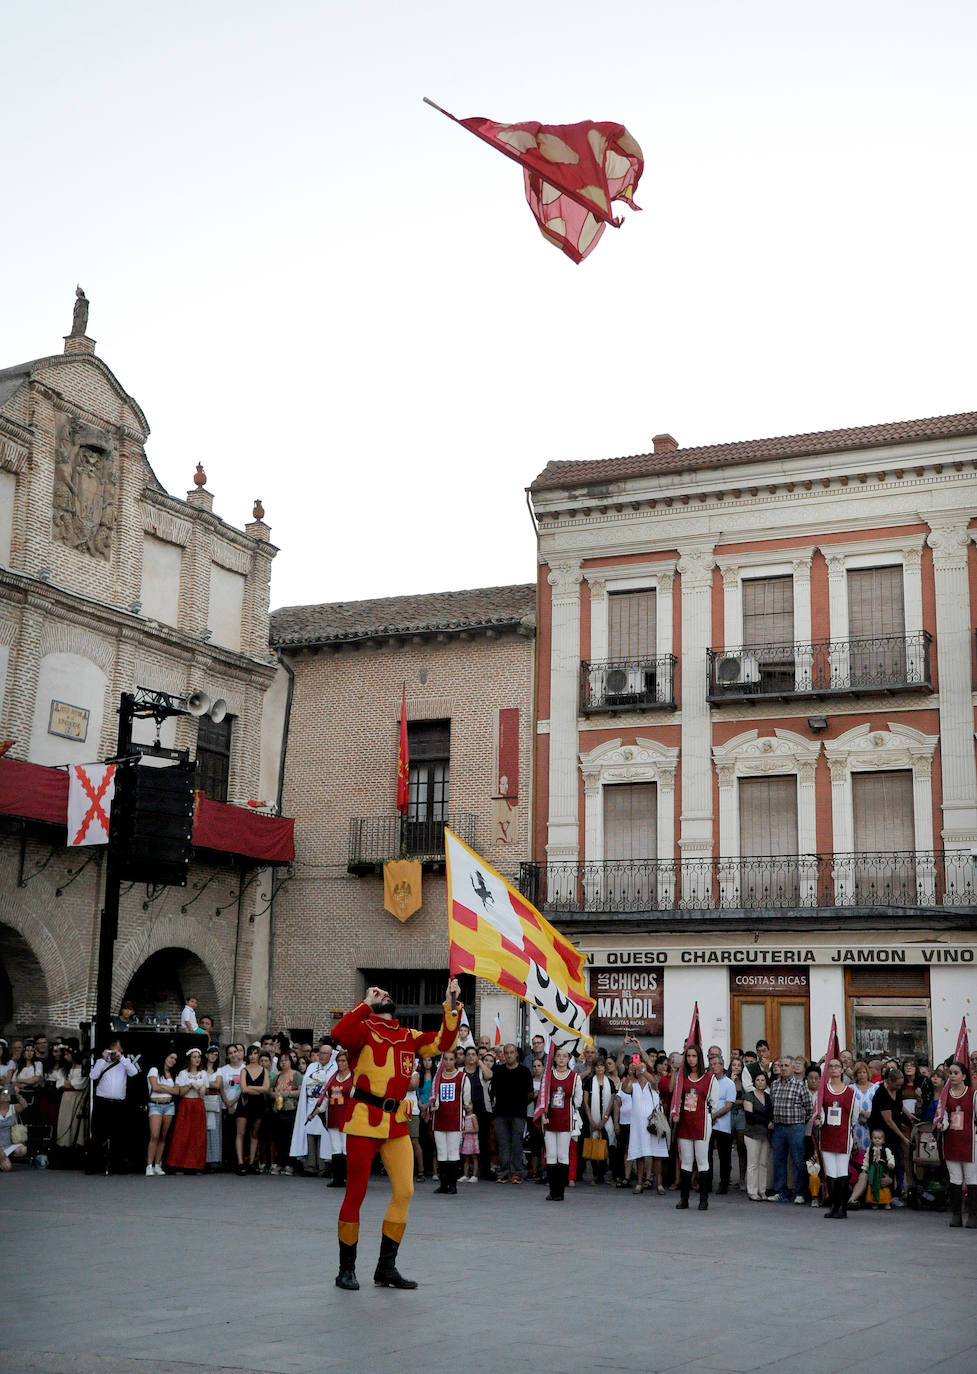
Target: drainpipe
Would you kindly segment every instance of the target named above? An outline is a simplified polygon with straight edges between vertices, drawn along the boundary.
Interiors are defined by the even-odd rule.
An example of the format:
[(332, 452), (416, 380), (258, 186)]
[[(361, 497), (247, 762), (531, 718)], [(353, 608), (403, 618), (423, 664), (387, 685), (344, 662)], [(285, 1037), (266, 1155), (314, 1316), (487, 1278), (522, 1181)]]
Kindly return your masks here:
[[(283, 723), (282, 740), (279, 769), (279, 780), (277, 796), (277, 808), (279, 817), (282, 813), (285, 770), (287, 754), (288, 737), (295, 686), (295, 674), (284, 655), (278, 650), (278, 660), (288, 676), (288, 686)], [(276, 901), (275, 870), (272, 868), (269, 920), (269, 950), (266, 1001), (269, 1019), (271, 1014), (275, 939), (275, 905)]]

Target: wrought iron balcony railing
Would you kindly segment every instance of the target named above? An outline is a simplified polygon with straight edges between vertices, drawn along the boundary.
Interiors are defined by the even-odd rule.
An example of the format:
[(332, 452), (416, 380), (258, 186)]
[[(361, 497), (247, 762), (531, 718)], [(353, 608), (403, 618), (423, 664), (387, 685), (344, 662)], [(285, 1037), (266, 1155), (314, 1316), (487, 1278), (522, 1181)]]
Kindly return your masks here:
[(573, 863), (523, 863), (520, 872), (520, 889), (540, 910), (558, 914), (603, 914), (696, 911), (784, 910), (835, 907), (972, 907), (977, 901), (974, 861), (969, 853), (898, 852), (892, 853), (774, 856), (683, 861), (641, 860)]
[(357, 818), (350, 819), (348, 858), (348, 871), (368, 870), (388, 860), (400, 857), (403, 851), (408, 857), (430, 862), (444, 861), (444, 827), (448, 827), (470, 846), (475, 844), (475, 815), (467, 812), (454, 812), (430, 819), (414, 819), (400, 815)]
[(932, 690), (930, 663), (931, 635), (924, 630), (908, 634), (851, 640), (779, 645), (749, 645), (724, 650), (708, 649), (708, 699), (713, 702), (762, 698), (816, 697), (855, 692), (897, 692)]
[(581, 712), (614, 712), (655, 709), (674, 709), (675, 703), (674, 685), (676, 658), (671, 654), (653, 658), (618, 659), (599, 662), (581, 662)]

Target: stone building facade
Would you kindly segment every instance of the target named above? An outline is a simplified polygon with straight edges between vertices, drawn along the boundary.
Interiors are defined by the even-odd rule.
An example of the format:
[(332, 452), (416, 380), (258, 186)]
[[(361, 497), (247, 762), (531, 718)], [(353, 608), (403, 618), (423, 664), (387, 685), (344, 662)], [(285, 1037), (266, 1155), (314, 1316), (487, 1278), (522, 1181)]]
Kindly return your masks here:
[[(227, 722), (205, 740), (196, 719), (180, 715), (162, 723), (161, 745), (208, 753), (208, 794), (218, 801), (277, 800), (283, 700), (275, 690), (276, 666), (268, 645), (269, 581), (275, 550), (260, 505), (242, 531), (218, 517), (200, 465), (186, 500), (169, 495), (155, 477), (144, 450), (150, 429), (142, 410), (99, 356), (87, 331), (87, 303), (81, 295), (63, 352), (0, 370), (0, 734), (12, 741), (6, 757), (52, 768), (107, 759), (116, 752), (119, 695), (143, 687), (184, 697), (195, 688), (228, 702)], [(262, 1028), (267, 1007), (268, 928), (273, 875), (242, 854), (196, 852), (187, 887), (124, 889), (116, 956), (114, 1000), (130, 991), (141, 1015), (179, 1013), (178, 998), (193, 990), (222, 1027)], [(77, 1031), (93, 1010), (98, 921), (104, 893), (104, 850), (66, 849), (63, 827), (39, 821), (13, 796), (0, 824), (0, 1021), (9, 1026)], [(137, 720), (133, 738), (146, 744), (153, 738), (153, 722)]]
[(659, 434), (652, 453), (597, 461), (550, 463), (530, 488), (539, 528), (539, 629), (533, 894), (590, 955), (599, 1033), (613, 1039), (630, 1028), (671, 1050), (682, 1044), (697, 1000), (705, 1036), (729, 1048), (765, 1036), (776, 1050), (819, 1055), (833, 1015), (852, 1049), (944, 1055), (952, 1051), (962, 1012), (973, 1007), (977, 937), (974, 623), (977, 609), (977, 413), (935, 419), (688, 449)]
[[(391, 988), (406, 1019), (415, 1024), (434, 1017), (448, 974), (443, 829), (446, 823), (513, 882), (529, 852), (532, 688), (534, 665), (535, 587), (528, 585), (281, 609), (271, 615), (271, 640), (294, 675), (283, 805), (296, 822), (296, 876), (283, 891), (275, 916), (272, 1020), (321, 1032), (375, 980)], [(422, 907), (403, 923), (384, 908), (383, 861), (397, 858), (402, 849), (422, 861)], [(396, 806), (399, 731), (402, 694), (406, 700), (411, 763), (411, 807), (402, 825)], [(516, 1034), (519, 1009), (513, 998), (480, 985), (473, 1026), (500, 1011), (507, 1034)]]

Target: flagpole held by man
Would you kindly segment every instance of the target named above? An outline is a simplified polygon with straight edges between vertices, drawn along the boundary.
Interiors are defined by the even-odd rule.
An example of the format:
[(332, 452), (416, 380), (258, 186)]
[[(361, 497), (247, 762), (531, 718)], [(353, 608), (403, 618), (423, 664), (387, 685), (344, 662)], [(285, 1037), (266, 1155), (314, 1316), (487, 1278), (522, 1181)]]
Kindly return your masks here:
[(354, 1083), (349, 1093), (350, 1107), (344, 1129), (347, 1140), (347, 1183), (338, 1223), (340, 1265), (335, 1286), (351, 1292), (360, 1289), (355, 1270), (359, 1231), (359, 1218), (374, 1157), (378, 1151), (391, 1183), (392, 1195), (382, 1223), (380, 1255), (374, 1275), (375, 1285), (403, 1289), (417, 1288), (416, 1282), (403, 1277), (396, 1268), (396, 1259), (405, 1229), (413, 1185), (413, 1149), (409, 1134), (410, 1101), (407, 1096), (417, 1057), (432, 1057), (455, 1047), (462, 1011), (457, 980), (451, 978), (447, 986), (442, 1023), (438, 1031), (424, 1032), (399, 1025), (393, 1000), (388, 991), (370, 986), (363, 1000), (336, 1023), (332, 1034), (347, 1050)]

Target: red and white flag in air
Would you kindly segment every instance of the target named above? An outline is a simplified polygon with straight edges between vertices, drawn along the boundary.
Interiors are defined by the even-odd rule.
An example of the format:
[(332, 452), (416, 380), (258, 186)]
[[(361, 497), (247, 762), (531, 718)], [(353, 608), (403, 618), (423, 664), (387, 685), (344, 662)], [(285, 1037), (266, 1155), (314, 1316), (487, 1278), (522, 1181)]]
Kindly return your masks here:
[[(965, 1066), (969, 1065), (969, 1041), (966, 1014), (962, 1018), (955, 1049), (953, 1061)], [(941, 1092), (938, 1110), (938, 1121), (946, 1114), (950, 1084), (948, 1078)]]
[(115, 786), (116, 764), (73, 765), (68, 769), (69, 780), (67, 810), (67, 836), (69, 846), (83, 846), (107, 844), (109, 840), (110, 815)]
[(494, 1027), (494, 1044), (497, 1046), (501, 1045), (502, 1041), (502, 1032), (501, 1015), (497, 1012), (495, 1016)]

